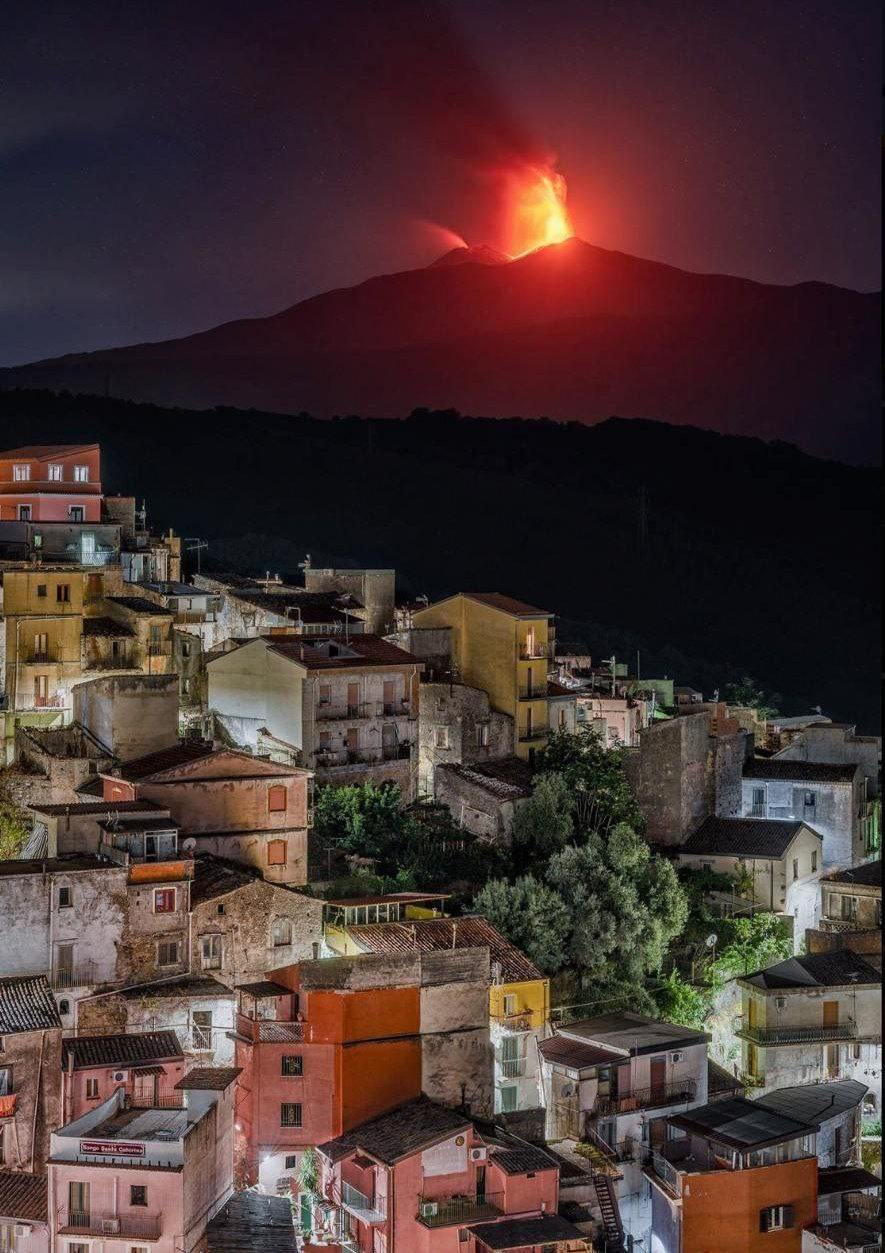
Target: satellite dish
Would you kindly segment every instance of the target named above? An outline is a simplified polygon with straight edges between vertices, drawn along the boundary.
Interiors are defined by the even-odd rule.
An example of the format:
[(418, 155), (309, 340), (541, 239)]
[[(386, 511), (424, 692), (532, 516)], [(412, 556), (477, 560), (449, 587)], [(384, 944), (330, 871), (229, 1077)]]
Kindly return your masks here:
[(570, 1096), (574, 1094), (574, 1088), (572, 1084), (568, 1083), (564, 1084), (560, 1090), (560, 1095), (564, 1097)]
[(711, 933), (706, 937), (705, 942), (706, 947), (711, 948), (715, 947), (718, 938), (716, 933)]
[(196, 840), (190, 836), (182, 842), (182, 850), (188, 852), (193, 851), (196, 846)]

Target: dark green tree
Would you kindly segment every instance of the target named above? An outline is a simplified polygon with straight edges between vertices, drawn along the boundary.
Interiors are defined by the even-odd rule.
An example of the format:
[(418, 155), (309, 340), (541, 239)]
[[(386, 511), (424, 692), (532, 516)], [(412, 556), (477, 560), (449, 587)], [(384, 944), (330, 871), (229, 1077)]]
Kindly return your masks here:
[(625, 772), (626, 749), (606, 747), (601, 735), (593, 729), (585, 727), (574, 733), (557, 731), (538, 755), (536, 766), (539, 774), (557, 773), (564, 779), (571, 795), (573, 821), (576, 830), (606, 832), (619, 823), (627, 823), (635, 832), (644, 830), (644, 820)]
[(558, 893), (531, 875), (524, 875), (511, 884), (501, 879), (489, 881), (474, 899), (474, 909), (488, 918), (491, 923), (537, 964), (544, 973), (553, 974), (563, 967), (567, 958), (567, 943), (571, 922), (567, 906)]
[(574, 801), (573, 792), (565, 776), (559, 773), (545, 773), (535, 777), (531, 796), (517, 808), (513, 819), (511, 836), (514, 849), (531, 859), (548, 856), (564, 847), (573, 837), (573, 817)]

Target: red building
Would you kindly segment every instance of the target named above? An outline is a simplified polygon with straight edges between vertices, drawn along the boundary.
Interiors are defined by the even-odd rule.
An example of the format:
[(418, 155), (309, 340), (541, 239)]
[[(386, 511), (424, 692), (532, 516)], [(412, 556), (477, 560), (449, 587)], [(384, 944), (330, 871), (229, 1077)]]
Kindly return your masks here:
[(272, 972), (265, 981), (242, 985), (234, 1037), (238, 1069), (238, 1156), (246, 1178), (272, 1193), (295, 1175), (301, 1153), (427, 1091), (452, 1103), (484, 1097), (487, 1109), (493, 1083), (488, 1021), (488, 949), (381, 958), (369, 956), (305, 962)]
[(63, 1121), (67, 1123), (77, 1119), (110, 1098), (117, 1088), (123, 1087), (126, 1099), (133, 1108), (181, 1104), (175, 1093), (175, 1086), (185, 1073), (185, 1059), (175, 1030), (66, 1038), (63, 1042)]
[(332, 1247), (363, 1253), (383, 1248), (386, 1253), (485, 1253), (489, 1250), (516, 1250), (525, 1253), (589, 1250), (590, 1244), (580, 1230), (557, 1215), (559, 1196), (559, 1164), (549, 1153), (487, 1124), (477, 1124), (466, 1115), (420, 1096), (319, 1146), (322, 1200), (314, 1207), (314, 1238), (337, 1241)]
[(60, 522), (97, 522), (101, 521), (102, 501), (99, 446), (95, 444), (83, 445), (35, 445), (18, 448), (0, 454), (0, 520)]

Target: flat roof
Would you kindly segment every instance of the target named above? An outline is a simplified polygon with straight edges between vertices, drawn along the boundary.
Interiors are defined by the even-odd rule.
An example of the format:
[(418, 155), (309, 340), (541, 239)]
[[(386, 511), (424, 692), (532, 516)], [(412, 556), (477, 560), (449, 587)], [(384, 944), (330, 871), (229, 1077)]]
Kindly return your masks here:
[(425, 901), (445, 900), (450, 899), (451, 894), (444, 892), (399, 892), (379, 895), (341, 898), (328, 898), (323, 900), (324, 904), (342, 907), (355, 907), (367, 905), (396, 903), (409, 904), (415, 904)]
[(683, 1114), (670, 1117), (668, 1121), (673, 1125), (696, 1134), (711, 1138), (729, 1147), (742, 1151), (749, 1151), (798, 1138), (817, 1130), (816, 1126), (740, 1096), (723, 1098)]
[[(187, 1109), (167, 1109), (151, 1108), (120, 1110), (84, 1132), (77, 1132), (76, 1138), (91, 1140), (150, 1141), (158, 1140), (172, 1142), (183, 1139), (188, 1130), (202, 1115), (202, 1111), (196, 1113)], [(71, 1135), (63, 1126), (59, 1130), (58, 1135)]]
[(709, 1034), (672, 1023), (645, 1017), (629, 1011), (601, 1016), (569, 1024), (560, 1029), (560, 1035), (576, 1040), (598, 1044), (605, 1048), (620, 1050), (622, 1054), (632, 1055), (659, 1052), (681, 1045), (707, 1042), (712, 1038)]

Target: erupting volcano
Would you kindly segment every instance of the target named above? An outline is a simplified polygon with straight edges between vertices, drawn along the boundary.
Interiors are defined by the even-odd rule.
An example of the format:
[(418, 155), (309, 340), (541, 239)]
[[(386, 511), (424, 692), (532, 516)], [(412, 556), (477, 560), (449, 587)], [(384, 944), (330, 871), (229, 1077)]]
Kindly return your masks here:
[(507, 223), (508, 251), (512, 257), (520, 257), (541, 247), (563, 242), (571, 237), (574, 233), (566, 205), (567, 188), (564, 176), (556, 172), (552, 165), (543, 168), (530, 166), (507, 176)]

